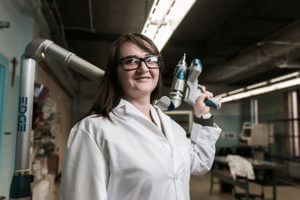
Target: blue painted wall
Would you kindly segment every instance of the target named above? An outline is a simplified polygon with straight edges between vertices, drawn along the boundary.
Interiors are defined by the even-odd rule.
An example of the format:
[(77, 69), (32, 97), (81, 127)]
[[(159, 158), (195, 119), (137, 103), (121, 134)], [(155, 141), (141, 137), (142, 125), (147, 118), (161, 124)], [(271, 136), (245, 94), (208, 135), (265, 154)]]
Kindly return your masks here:
[[(2, 132), (11, 133), (7, 135), (2, 133), (1, 135), (0, 152), (1, 161), (0, 166), (0, 196), (4, 196), (9, 200), (9, 190), (14, 168), (15, 155), (16, 141), (18, 105), (20, 78), (20, 67), (21, 55), (24, 53), (25, 45), (33, 39), (34, 26), (33, 13), (24, 10), (23, 6), (28, 3), (33, 3), (30, 1), (24, 1), (23, 4), (19, 4), (19, 1), (1, 0), (0, 13), (0, 18), (10, 22), (10, 28), (1, 30), (0, 39), (1, 43), (0, 47), (0, 51), (5, 61), (6, 70), (5, 77), (5, 94), (4, 103), (1, 104), (4, 108), (3, 117), (3, 123)], [(14, 86), (11, 86), (12, 68), (10, 61), (15, 57), (18, 61), (15, 77), (15, 82)]]
[[(8, 197), (8, 193), (10, 185), (12, 175), (13, 175), (14, 162), (15, 154), (16, 138), (17, 126), (16, 128), (18, 102), (17, 101), (19, 93), (19, 76), (15, 76), (15, 87), (11, 87), (11, 78), (12, 74), (9, 70), (7, 70), (5, 80), (5, 96), (3, 105), (4, 109), (3, 116), (3, 128), (1, 136), (1, 166), (0, 164), (1, 170), (1, 178), (0, 180), (1, 184), (0, 191), (0, 195), (4, 195), (4, 196)], [(3, 134), (5, 132), (10, 133), (9, 135)], [(8, 63), (6, 68), (8, 69), (9, 65)]]
[[(0, 53), (0, 168), (2, 165), (2, 144), (2, 136), (4, 135), (3, 126), (4, 113), (5, 97), (5, 86), (6, 80), (5, 82), (6, 76), (6, 70), (9, 62), (7, 58), (5, 57)], [(0, 177), (2, 177), (1, 174), (1, 169), (0, 172)]]
[[(233, 133), (237, 136), (233, 139), (230, 139), (222, 137), (221, 136), (217, 143), (217, 147), (228, 147), (240, 144), (239, 143), (239, 137), (242, 127), (243, 122), (247, 121), (251, 121), (250, 110), (250, 98), (237, 101), (223, 104), (221, 109), (218, 111), (213, 113), (215, 117), (215, 120), (220, 127), (222, 128), (223, 132), (228, 132)], [(259, 119), (259, 123), (268, 123), (268, 121), (278, 119), (282, 119), (286, 118), (286, 102), (285, 95), (288, 90), (283, 90), (265, 94), (256, 97), (258, 101)], [(272, 153), (279, 155), (285, 155), (285, 142), (283, 142), (283, 138), (278, 135), (285, 135), (285, 123), (281, 122), (273, 122), (274, 128), (275, 139), (273, 144), (271, 145)]]
[[(242, 115), (243, 111), (243, 102), (232, 102), (223, 104), (221, 110), (217, 111), (212, 110), (213, 116), (214, 114), (215, 121), (222, 130), (222, 134), (218, 141), (217, 142), (217, 147), (228, 147), (238, 145), (239, 141), (239, 135), (241, 131), (241, 123), (242, 125), (244, 119)], [(228, 138), (224, 137), (229, 133), (234, 134), (234, 138)]]

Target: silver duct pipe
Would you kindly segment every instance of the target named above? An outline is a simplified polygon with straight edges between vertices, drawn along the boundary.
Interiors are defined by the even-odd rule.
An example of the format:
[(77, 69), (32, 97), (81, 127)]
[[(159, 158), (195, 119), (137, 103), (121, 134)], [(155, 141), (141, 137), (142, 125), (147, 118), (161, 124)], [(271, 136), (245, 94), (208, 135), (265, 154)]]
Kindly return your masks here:
[(46, 57), (51, 57), (58, 61), (62, 62), (66, 66), (71, 68), (79, 72), (93, 80), (99, 82), (104, 73), (104, 71), (70, 52), (58, 46), (51, 41), (42, 39), (37, 39), (28, 44), (24, 56), (22, 57), (21, 74), (19, 108), (18, 119), (17, 123), (18, 127), (17, 136), (17, 141), (15, 159), (15, 163), (14, 174), (10, 189), (10, 200), (30, 200), (30, 191), (31, 175), (29, 174), (30, 164), (30, 139), (31, 133), (34, 87), (35, 72), (36, 66), (36, 62), (42, 60)]
[(244, 51), (237, 57), (228, 62), (217, 66), (217, 70), (205, 74), (207, 80), (214, 80), (215, 83), (222, 82), (229, 82), (233, 80), (241, 79), (250, 74), (253, 75), (260, 72), (266, 70), (267, 65), (272, 63), (288, 53), (293, 52), (300, 50), (300, 20), (296, 20), (296, 21), (285, 27), (279, 31), (266, 38), (265, 40), (258, 44), (250, 47)]
[(32, 119), (33, 104), (34, 88), (34, 82), (36, 65), (36, 61), (31, 58), (25, 58), (25, 56), (22, 56), (21, 69), (20, 85), (19, 110), (17, 122), (17, 140), (15, 156), (14, 174), (10, 188), (10, 200), (30, 200), (30, 189), (31, 177), (29, 173), (30, 171), (30, 143)]
[(37, 60), (38, 61), (42, 60), (46, 57), (51, 57), (58, 61), (63, 63), (66, 66), (73, 69), (94, 81), (99, 82), (100, 82), (101, 76), (102, 78), (105, 72), (105, 71), (90, 63), (74, 54), (74, 53), (68, 51), (52, 42), (53, 41), (42, 39), (36, 39), (29, 43), (26, 48), (25, 53), (25, 57), (31, 57)]
[(30, 159), (30, 137), (32, 122), (32, 110), (34, 91), (34, 82), (35, 76), (36, 62), (33, 58), (25, 59), (23, 56), (21, 66), (26, 66), (26, 68), (22, 67), (21, 68), (20, 92), (19, 103), (18, 125), (17, 128), (18, 131), (17, 136), (17, 142), (16, 147), (17, 145), (15, 160), (15, 172), (20, 172), (20, 173), (28, 171), (29, 173)]

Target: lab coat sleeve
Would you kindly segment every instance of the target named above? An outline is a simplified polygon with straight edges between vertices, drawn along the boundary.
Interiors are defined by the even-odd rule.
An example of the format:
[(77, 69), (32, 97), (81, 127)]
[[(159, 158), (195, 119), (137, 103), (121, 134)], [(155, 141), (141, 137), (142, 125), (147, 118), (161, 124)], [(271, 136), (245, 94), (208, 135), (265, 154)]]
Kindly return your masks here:
[(203, 126), (199, 124), (195, 123), (193, 123), (192, 131), (191, 135), (190, 158), (191, 174), (198, 175), (204, 174), (210, 170), (212, 166), (214, 160), (215, 152), (215, 144), (221, 132), (220, 128), (216, 126), (215, 127), (207, 126)]
[(107, 162), (102, 150), (93, 138), (90, 133), (82, 129), (74, 127), (71, 131), (68, 141), (66, 151), (64, 157), (62, 180), (61, 191), (61, 200), (81, 200), (85, 199), (102, 200), (107, 200), (107, 193), (108, 171)]

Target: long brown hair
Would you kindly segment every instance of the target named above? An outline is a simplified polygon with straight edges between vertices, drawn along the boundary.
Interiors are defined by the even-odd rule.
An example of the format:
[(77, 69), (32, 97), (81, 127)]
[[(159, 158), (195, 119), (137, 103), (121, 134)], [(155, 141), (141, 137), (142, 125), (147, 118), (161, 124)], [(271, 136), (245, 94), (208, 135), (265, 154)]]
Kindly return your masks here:
[[(112, 121), (109, 114), (119, 103), (123, 93), (118, 78), (117, 72), (117, 68), (119, 64), (120, 54), (120, 48), (122, 44), (129, 41), (133, 43), (146, 52), (152, 55), (160, 55), (159, 51), (151, 39), (141, 34), (137, 33), (128, 33), (130, 34), (125, 34), (121, 36), (113, 42), (107, 62), (105, 74), (103, 78), (93, 104), (90, 110), (87, 115), (96, 114), (107, 118)], [(159, 93), (161, 85), (161, 78), (162, 70), (163, 66), (161, 66), (159, 76), (158, 84), (154, 89), (151, 94), (151, 102), (158, 98)]]

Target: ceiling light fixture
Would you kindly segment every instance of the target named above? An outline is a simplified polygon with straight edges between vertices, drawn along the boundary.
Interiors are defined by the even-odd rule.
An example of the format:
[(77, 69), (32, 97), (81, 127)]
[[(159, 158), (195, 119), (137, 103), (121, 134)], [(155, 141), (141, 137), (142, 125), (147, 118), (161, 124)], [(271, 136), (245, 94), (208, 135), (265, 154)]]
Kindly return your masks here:
[(237, 89), (229, 92), (228, 94), (230, 95), (234, 94), (239, 93), (245, 90), (244, 88), (239, 88), (241, 89)]
[(247, 91), (248, 90), (256, 88), (267, 85), (269, 83), (266, 81), (258, 83), (257, 83), (246, 87)]
[(299, 72), (296, 72), (292, 73), (278, 77), (271, 79), (270, 82), (273, 83), (288, 79), (299, 76), (300, 74)]
[(286, 63), (282, 63), (278, 64), (278, 67), (282, 69), (289, 68), (300, 68), (300, 64), (291, 64), (284, 62)]
[[(254, 84), (250, 86), (229, 92), (224, 95), (224, 93), (220, 95), (215, 96), (218, 97), (222, 97), (222, 103), (224, 103), (250, 97), (282, 89), (292, 87), (299, 85), (300, 85), (300, 72), (296, 72), (294, 73), (275, 78), (268, 81), (265, 81), (260, 83)], [(240, 92), (236, 93), (238, 92), (236, 91), (242, 91)]]
[(152, 39), (160, 51), (161, 51), (177, 27), (189, 11), (193, 5), (197, 0), (154, 0), (153, 4), (143, 28), (142, 33)]

